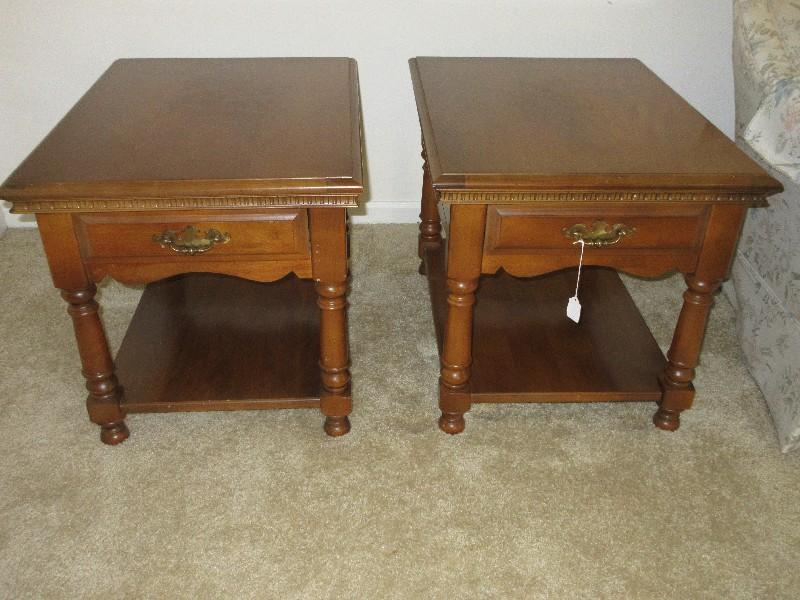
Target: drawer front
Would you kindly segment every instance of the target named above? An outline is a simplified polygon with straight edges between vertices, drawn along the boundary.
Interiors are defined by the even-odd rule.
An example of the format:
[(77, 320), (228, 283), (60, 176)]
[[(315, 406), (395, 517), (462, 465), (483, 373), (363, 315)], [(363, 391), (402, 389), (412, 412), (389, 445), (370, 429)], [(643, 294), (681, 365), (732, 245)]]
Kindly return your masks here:
[(76, 230), (85, 260), (98, 261), (126, 258), (169, 259), (188, 258), (194, 261), (243, 259), (249, 257), (305, 257), (310, 255), (306, 211), (301, 209), (276, 209), (253, 212), (230, 211), (121, 213), (89, 213), (76, 215)]
[(636, 208), (616, 205), (594, 205), (590, 207), (581, 206), (553, 207), (504, 206), (488, 206), (484, 253), (523, 253), (527, 251), (569, 249), (576, 238), (564, 234), (566, 230), (583, 231), (587, 241), (594, 235), (598, 242), (596, 247), (610, 252), (615, 251), (651, 249), (661, 251), (698, 249), (701, 243), (706, 221), (706, 207), (701, 205), (665, 205)]
[(564, 233), (577, 231), (597, 243), (586, 247), (583, 264), (612, 267), (638, 276), (653, 277), (673, 271), (688, 273), (694, 270), (702, 243), (710, 206), (697, 204), (606, 204), (570, 204), (527, 206), (512, 206), (500, 205), (487, 207), (486, 234), (481, 268), (483, 273), (494, 273), (501, 267), (514, 276), (528, 277), (577, 266), (580, 253), (574, 237)]

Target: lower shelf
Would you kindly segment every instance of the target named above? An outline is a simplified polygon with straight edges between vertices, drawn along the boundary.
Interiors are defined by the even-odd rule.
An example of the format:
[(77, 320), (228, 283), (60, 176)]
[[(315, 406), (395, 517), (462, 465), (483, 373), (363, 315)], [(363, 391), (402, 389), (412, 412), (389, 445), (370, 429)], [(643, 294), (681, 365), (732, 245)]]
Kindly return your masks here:
[(319, 406), (319, 319), (313, 282), (291, 276), (277, 282), (261, 283), (213, 274), (189, 274), (148, 284), (116, 358), (116, 372), (124, 393), (123, 408), (127, 413), (257, 409)]
[[(529, 279), (518, 279), (501, 272), (495, 275), (481, 277), (474, 314), (472, 375), (470, 387), (472, 402), (580, 402), (603, 401), (657, 401), (662, 397), (658, 377), (667, 362), (617, 273), (612, 269), (589, 267), (582, 270), (580, 296), (583, 307), (580, 323), (576, 325), (565, 316), (567, 300), (575, 291), (576, 270), (567, 270)], [(444, 252), (442, 248), (427, 250), (425, 257), (440, 353), (447, 312), (447, 295)]]

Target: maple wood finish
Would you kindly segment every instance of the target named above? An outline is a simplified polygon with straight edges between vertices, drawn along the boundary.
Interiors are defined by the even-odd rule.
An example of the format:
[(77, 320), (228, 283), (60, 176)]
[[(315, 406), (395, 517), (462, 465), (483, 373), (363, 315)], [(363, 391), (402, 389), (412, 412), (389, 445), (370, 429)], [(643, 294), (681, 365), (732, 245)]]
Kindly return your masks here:
[[(640, 62), (630, 59), (415, 58), (409, 61), (423, 138), (424, 173), (419, 248), (430, 286), (440, 354), (440, 429), (457, 434), (465, 428), (464, 416), (473, 402), (521, 402), (658, 401), (653, 423), (666, 431), (679, 428), (681, 411), (690, 408), (694, 395), (693, 380), (713, 295), (726, 277), (747, 207), (766, 205), (766, 197), (781, 190), (781, 186)], [(665, 359), (617, 275), (610, 268), (648, 278), (674, 271), (684, 272), (688, 288), (669, 351)], [(579, 253), (572, 231), (599, 233), (598, 246), (586, 247), (580, 296), (584, 306), (580, 324), (571, 323), (565, 315), (567, 299), (573, 294)], [(439, 235), (444, 220), (445, 240)]]
[[(69, 305), (89, 394), (87, 403), (90, 419), (100, 425), (102, 442), (115, 445), (129, 436), (124, 420), (127, 413), (303, 407), (318, 406), (326, 417), (324, 429), (331, 437), (348, 433), (351, 399), (346, 317), (347, 269), (347, 206), (356, 206), (362, 188), (360, 114), (356, 64), (350, 59), (291, 59), (130, 59), (115, 62), (0, 188), (0, 197), (12, 201), (14, 213), (35, 213), (54, 282)], [(119, 351), (115, 370), (94, 297), (96, 283), (108, 276), (127, 283), (149, 283)]]

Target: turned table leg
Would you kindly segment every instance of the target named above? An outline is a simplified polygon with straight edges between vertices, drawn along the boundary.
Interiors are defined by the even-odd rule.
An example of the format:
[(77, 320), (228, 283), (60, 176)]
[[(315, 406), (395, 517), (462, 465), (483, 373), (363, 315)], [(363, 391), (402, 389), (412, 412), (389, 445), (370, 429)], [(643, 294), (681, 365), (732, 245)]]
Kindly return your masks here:
[(426, 248), (438, 246), (441, 242), (441, 224), (437, 206), (437, 199), (436, 192), (432, 185), (431, 176), (426, 154), (423, 148), (422, 157), (424, 161), (423, 168), (423, 180), (421, 202), (421, 207), (418, 244), (418, 253), (420, 260), (419, 270), (420, 274), (425, 274), (425, 267), (424, 254)]
[(98, 305), (94, 298), (97, 289), (93, 284), (85, 289), (79, 290), (62, 290), (62, 297), (69, 303), (68, 312), (72, 318), (84, 376), (89, 394), (87, 401), (87, 407), (90, 419), (101, 427), (100, 438), (103, 443), (111, 445), (118, 444), (128, 438), (129, 432), (124, 422), (124, 413), (121, 409), (119, 388), (113, 370), (113, 363), (109, 350), (104, 330), (98, 314)]
[(322, 411), (326, 416), (324, 431), (331, 436), (342, 436), (350, 431), (350, 423), (347, 415), (351, 412), (351, 398), (349, 388), (350, 381), (346, 316), (346, 296), (347, 286), (346, 282), (329, 283), (317, 281), (316, 286), (320, 311), (320, 364), (323, 393), (321, 400)]
[(439, 426), (442, 431), (451, 434), (461, 433), (465, 427), (464, 415), (471, 407), (470, 395), (468, 385), (471, 373), (473, 307), (475, 303), (475, 293), (478, 283), (477, 279), (462, 281), (448, 279), (448, 315), (444, 338), (444, 343), (441, 361), (439, 396), (439, 404), (441, 411)]
[(452, 208), (447, 264), (448, 312), (444, 333), (439, 384), (440, 430), (450, 434), (461, 433), (465, 427), (464, 414), (471, 408), (471, 396), (469, 386), (472, 358), (473, 311), (481, 268), (486, 209), (485, 205), (457, 205)]
[(653, 417), (654, 424), (659, 428), (670, 431), (677, 430), (680, 424), (680, 413), (691, 407), (695, 392), (691, 383), (695, 376), (695, 367), (697, 366), (708, 317), (713, 301), (713, 293), (720, 287), (720, 282), (709, 282), (701, 281), (692, 276), (685, 276), (688, 288), (684, 295), (684, 300), (671, 345), (667, 355), (668, 362), (661, 378), (663, 393), (658, 409)]
[(692, 385), (701, 350), (708, 318), (713, 302), (713, 296), (728, 273), (738, 238), (746, 213), (746, 207), (735, 205), (716, 205), (710, 208), (705, 235), (695, 271), (685, 276), (687, 288), (683, 296), (684, 300), (667, 357), (667, 364), (659, 380), (663, 391), (659, 406), (653, 417), (653, 423), (662, 430), (675, 431), (680, 427), (680, 413), (691, 407), (695, 393)]
[(320, 408), (325, 417), (324, 431), (330, 436), (342, 436), (350, 431), (349, 415), (352, 409), (349, 364), (349, 353), (346, 312), (347, 304), (346, 298), (348, 273), (347, 266), (347, 233), (345, 209), (329, 208), (317, 208), (309, 210), (312, 251), (312, 266), (318, 305), (320, 309), (320, 365), (322, 388), (320, 396)]
[(54, 284), (68, 304), (68, 312), (72, 318), (77, 344), (88, 391), (87, 406), (90, 420), (101, 427), (101, 441), (112, 446), (128, 438), (129, 432), (124, 422), (124, 412), (121, 407), (121, 392), (114, 374), (114, 368), (103, 326), (98, 313), (98, 305), (94, 298), (96, 289), (85, 270), (71, 215), (61, 213), (37, 214), (37, 221)]

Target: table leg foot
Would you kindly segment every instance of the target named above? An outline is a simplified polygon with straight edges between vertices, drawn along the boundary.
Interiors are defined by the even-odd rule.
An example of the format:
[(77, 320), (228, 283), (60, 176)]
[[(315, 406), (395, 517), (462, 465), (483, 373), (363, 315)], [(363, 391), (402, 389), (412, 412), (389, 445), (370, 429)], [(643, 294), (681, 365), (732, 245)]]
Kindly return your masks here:
[(673, 410), (660, 406), (653, 416), (653, 424), (660, 429), (667, 431), (676, 431), (680, 425), (680, 411)]
[(348, 416), (327, 416), (324, 425), (324, 430), (327, 435), (333, 437), (337, 437), (345, 435), (350, 431), (351, 425)]
[(439, 428), (444, 432), (453, 435), (463, 432), (465, 428), (465, 421), (463, 413), (448, 413), (442, 412), (438, 422)]
[(101, 425), (100, 438), (103, 443), (109, 445), (117, 445), (129, 438), (129, 431), (124, 421), (120, 422), (105, 425)]

